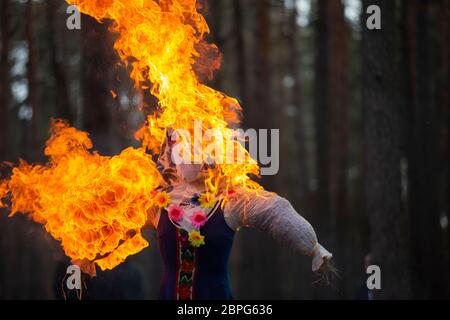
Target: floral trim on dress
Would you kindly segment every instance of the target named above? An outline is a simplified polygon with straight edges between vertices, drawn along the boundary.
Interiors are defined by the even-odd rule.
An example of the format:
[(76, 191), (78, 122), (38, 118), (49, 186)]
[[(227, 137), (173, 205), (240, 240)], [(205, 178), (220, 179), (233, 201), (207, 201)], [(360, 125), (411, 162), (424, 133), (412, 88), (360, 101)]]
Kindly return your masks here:
[(176, 230), (177, 242), (177, 275), (175, 293), (175, 300), (194, 300), (194, 283), (195, 281), (197, 268), (196, 251), (195, 247), (192, 246), (189, 240), (189, 235), (186, 230), (177, 228)]
[(170, 220), (174, 226), (187, 232), (188, 236), (188, 240), (193, 247), (199, 247), (205, 244), (205, 237), (200, 233), (200, 228), (204, 226), (212, 215), (217, 209), (224, 199), (223, 195), (219, 198), (207, 192), (196, 194), (192, 197), (183, 201), (178, 204), (171, 202), (170, 190), (155, 192), (152, 195), (154, 202), (157, 207), (166, 209)]
[(218, 198), (206, 192), (200, 194), (196, 194), (191, 198), (185, 200), (178, 204), (171, 203), (170, 190), (155, 192), (152, 195), (156, 206), (165, 209), (171, 222), (176, 228), (177, 269), (176, 271), (175, 296), (176, 300), (194, 300), (194, 284), (196, 279), (197, 265), (196, 252), (198, 247), (205, 245), (205, 237), (201, 234), (200, 229), (207, 223), (209, 219), (215, 212), (223, 201), (234, 196), (236, 192), (227, 190), (223, 195)]

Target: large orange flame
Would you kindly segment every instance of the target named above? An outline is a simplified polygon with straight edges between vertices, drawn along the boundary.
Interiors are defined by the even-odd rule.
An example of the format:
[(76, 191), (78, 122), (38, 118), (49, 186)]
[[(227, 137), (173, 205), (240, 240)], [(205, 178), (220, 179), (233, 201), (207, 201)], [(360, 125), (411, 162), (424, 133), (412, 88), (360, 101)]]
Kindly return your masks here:
[[(45, 229), (56, 239), (60, 240), (66, 254), (74, 260), (81, 261), (94, 261), (103, 269), (110, 269), (120, 263), (130, 254), (138, 252), (149, 244), (141, 237), (141, 228), (146, 224), (148, 211), (152, 208), (151, 192), (158, 186), (160, 175), (149, 155), (142, 149), (128, 148), (116, 157), (105, 157), (89, 151), (93, 146), (87, 134), (67, 126), (64, 122), (56, 121), (52, 125), (52, 136), (47, 143), (45, 153), (50, 159), (49, 165), (30, 165), (22, 161), (18, 167), (13, 169), (13, 174), (7, 186), (12, 196), (11, 215), (21, 212), (31, 213), (32, 219), (45, 225)], [(3, 181), (3, 196), (6, 190), (6, 181)], [(122, 249), (127, 247), (127, 253)]]
[[(159, 185), (160, 176), (146, 150), (158, 153), (166, 135), (166, 128), (183, 129), (194, 132), (194, 121), (202, 121), (202, 132), (213, 128), (217, 133), (213, 139), (214, 143), (223, 146), (231, 146), (232, 152), (226, 151), (224, 161), (211, 169), (205, 183), (209, 193), (218, 193), (223, 188), (239, 186), (254, 190), (261, 187), (249, 178), (248, 174), (259, 174), (258, 164), (250, 158), (247, 151), (235, 139), (230, 127), (238, 124), (241, 107), (236, 99), (231, 98), (201, 83), (199, 79), (199, 73), (209, 74), (219, 67), (218, 48), (204, 40), (209, 31), (205, 18), (197, 11), (197, 0), (66, 0), (71, 4), (77, 5), (80, 11), (95, 18), (100, 22), (106, 19), (113, 21), (111, 31), (118, 34), (115, 48), (124, 64), (131, 66), (131, 76), (137, 88), (150, 91), (158, 100), (158, 110), (149, 116), (145, 125), (135, 134), (144, 147), (139, 149), (128, 148), (116, 157), (105, 157), (89, 150), (92, 146), (87, 134), (77, 130), (60, 121), (54, 122), (45, 153), (51, 160), (47, 165), (30, 165), (24, 162), (14, 169), (10, 180), (0, 182), (0, 206), (5, 206), (1, 199), (11, 195), (12, 213), (29, 213), (34, 220), (43, 224), (56, 240), (60, 240), (66, 254), (74, 260), (93, 261), (103, 269), (112, 269), (129, 255), (138, 252), (149, 244), (141, 237), (141, 229), (146, 223), (147, 213), (153, 206), (151, 192)], [(232, 163), (238, 152), (246, 154), (244, 163)], [(203, 158), (215, 157), (211, 154), (203, 154)], [(211, 144), (211, 141), (201, 141), (202, 145)], [(144, 86), (151, 82), (150, 89)]]

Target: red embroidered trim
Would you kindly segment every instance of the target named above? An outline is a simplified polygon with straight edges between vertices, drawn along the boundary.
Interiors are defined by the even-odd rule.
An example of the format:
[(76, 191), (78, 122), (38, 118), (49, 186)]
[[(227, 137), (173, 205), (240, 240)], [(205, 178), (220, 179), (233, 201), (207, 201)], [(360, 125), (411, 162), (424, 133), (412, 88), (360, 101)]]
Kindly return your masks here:
[(188, 234), (185, 230), (177, 228), (176, 232), (177, 250), (177, 270), (175, 294), (175, 300), (190, 300), (194, 299), (194, 286), (196, 275), (197, 267), (196, 256), (196, 252), (195, 248), (191, 245), (188, 238)]
[(176, 277), (175, 282), (174, 299), (177, 300), (178, 300), (178, 287), (179, 279), (180, 261), (180, 255), (179, 236), (179, 230), (180, 229), (176, 228), (176, 257), (177, 255), (176, 264)]

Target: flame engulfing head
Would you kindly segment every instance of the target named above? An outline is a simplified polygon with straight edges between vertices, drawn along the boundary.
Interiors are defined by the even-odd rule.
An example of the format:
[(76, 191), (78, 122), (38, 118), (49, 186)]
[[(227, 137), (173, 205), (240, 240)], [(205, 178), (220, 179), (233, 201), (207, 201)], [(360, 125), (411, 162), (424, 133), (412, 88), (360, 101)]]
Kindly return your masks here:
[[(210, 77), (220, 65), (220, 56), (216, 45), (206, 43), (205, 37), (210, 31), (204, 18), (197, 10), (198, 4), (196, 0), (104, 0), (100, 1), (80, 0), (66, 0), (72, 4), (77, 5), (80, 10), (100, 21), (107, 19), (113, 22), (111, 31), (119, 35), (114, 47), (124, 63), (132, 67), (131, 77), (137, 88), (143, 89), (147, 83), (151, 83), (151, 93), (159, 100), (157, 112), (148, 117), (146, 125), (136, 133), (136, 137), (142, 141), (145, 147), (157, 153), (164, 141), (167, 128), (180, 129), (194, 134), (196, 121), (201, 123), (203, 133), (212, 129), (216, 132), (211, 139), (202, 141), (202, 159), (215, 158), (219, 156), (215, 150), (223, 150), (223, 160), (210, 175), (207, 185), (216, 192), (219, 185), (242, 185), (248, 188), (256, 189), (260, 187), (248, 178), (248, 174), (259, 174), (259, 168), (256, 162), (251, 160), (246, 151), (237, 140), (231, 127), (239, 124), (241, 108), (238, 101), (201, 83), (199, 78)], [(239, 154), (245, 154), (243, 163), (236, 163), (234, 158)], [(218, 144), (218, 148), (211, 148), (211, 144)], [(234, 150), (224, 150), (225, 145)], [(193, 152), (188, 158), (195, 158)], [(189, 144), (195, 144), (192, 138)]]
[[(229, 97), (201, 83), (199, 79), (210, 76), (221, 65), (217, 47), (204, 41), (209, 30), (204, 18), (197, 10), (197, 0), (66, 0), (71, 4), (77, 5), (82, 12), (95, 18), (100, 22), (106, 19), (113, 21), (111, 31), (119, 35), (114, 47), (124, 64), (131, 67), (131, 76), (137, 88), (150, 91), (159, 100), (157, 112), (148, 116), (146, 124), (135, 134), (144, 147), (138, 149), (128, 148), (116, 157), (105, 157), (90, 151), (92, 144), (87, 134), (70, 127), (64, 122), (55, 120), (52, 124), (51, 137), (47, 143), (45, 153), (51, 159), (47, 165), (30, 165), (22, 161), (14, 170), (9, 181), (0, 181), (0, 208), (7, 205), (1, 200), (11, 195), (11, 215), (21, 212), (30, 214), (31, 218), (42, 224), (53, 237), (61, 242), (66, 254), (74, 260), (94, 262), (104, 270), (113, 268), (130, 255), (138, 252), (148, 245), (140, 230), (147, 222), (148, 213), (155, 207), (151, 196), (161, 181), (161, 176), (146, 149), (158, 155), (167, 135), (167, 129), (184, 131), (195, 135), (195, 123), (201, 122), (201, 134), (213, 129), (214, 135), (208, 140), (200, 141), (202, 159), (217, 159), (217, 150), (222, 150), (222, 161), (209, 168), (205, 180), (205, 185), (210, 194), (216, 194), (230, 187), (241, 187), (254, 190), (261, 187), (249, 178), (248, 174), (258, 174), (259, 168), (236, 138), (232, 126), (238, 125), (241, 108), (237, 100)], [(194, 159), (198, 148), (182, 157)], [(236, 157), (243, 154), (246, 161), (236, 161)], [(189, 140), (187, 145), (195, 145), (198, 141)]]

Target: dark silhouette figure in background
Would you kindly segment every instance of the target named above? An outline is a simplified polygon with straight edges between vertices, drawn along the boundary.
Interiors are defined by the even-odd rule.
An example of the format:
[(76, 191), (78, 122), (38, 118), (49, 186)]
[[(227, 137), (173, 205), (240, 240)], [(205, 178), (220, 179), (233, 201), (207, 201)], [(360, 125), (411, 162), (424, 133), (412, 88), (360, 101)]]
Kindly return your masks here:
[[(373, 290), (369, 290), (367, 286), (367, 278), (365, 275), (363, 282), (357, 288), (355, 294), (355, 299), (358, 300), (374, 300), (374, 295)], [(364, 258), (364, 274), (367, 275), (367, 269), (371, 264), (372, 266), (372, 258), (370, 253), (368, 253)]]

